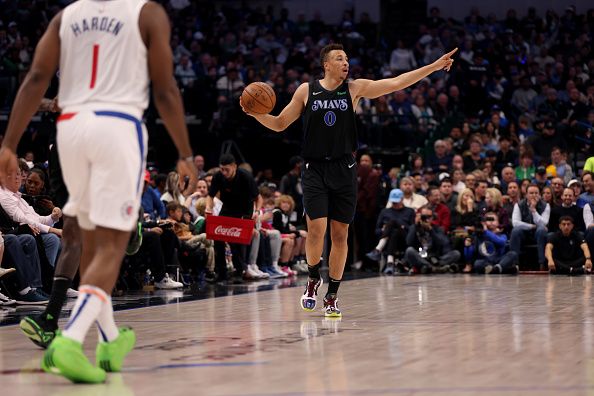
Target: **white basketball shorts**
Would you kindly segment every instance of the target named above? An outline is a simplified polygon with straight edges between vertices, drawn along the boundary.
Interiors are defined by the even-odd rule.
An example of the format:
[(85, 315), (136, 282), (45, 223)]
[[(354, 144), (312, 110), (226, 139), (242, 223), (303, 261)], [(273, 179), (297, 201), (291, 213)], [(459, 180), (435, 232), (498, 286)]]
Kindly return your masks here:
[(69, 193), (69, 200), (63, 209), (64, 215), (77, 217), (80, 227), (87, 230), (93, 230), (97, 226), (124, 231), (131, 231), (137, 223), (138, 214), (143, 187), (143, 175), (146, 161), (147, 143), (147, 135), (146, 128), (138, 118), (129, 114), (117, 111), (85, 110), (63, 114), (58, 118), (57, 129), (57, 144), (64, 181)]

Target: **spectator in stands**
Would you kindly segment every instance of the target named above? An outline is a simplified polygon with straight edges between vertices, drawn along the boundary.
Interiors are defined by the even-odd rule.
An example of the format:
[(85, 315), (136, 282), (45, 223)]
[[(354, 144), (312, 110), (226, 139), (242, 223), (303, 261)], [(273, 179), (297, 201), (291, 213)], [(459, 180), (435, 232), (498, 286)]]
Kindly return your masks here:
[(425, 206), (420, 209), (417, 213), (414, 225), (410, 226), (406, 239), (406, 243), (408, 247), (405, 252), (404, 261), (416, 272), (424, 274), (434, 272), (444, 272), (452, 270), (451, 266), (458, 262), (461, 256), (459, 252), (451, 249), (449, 241), (447, 237), (443, 232), (440, 227), (433, 226), (432, 222), (434, 217), (434, 213), (429, 207)]
[(505, 192), (509, 183), (517, 181), (516, 180), (516, 176), (513, 167), (509, 166), (504, 166), (502, 170), (501, 171), (501, 184), (500, 182), (501, 191)]
[(486, 180), (478, 180), (476, 183), (474, 190), (475, 200), (475, 204), (477, 208), (479, 211), (483, 210), (485, 206), (485, 199), (488, 186), (488, 184)]
[(467, 187), (465, 182), (466, 176), (463, 171), (464, 170), (458, 169), (457, 169), (452, 172), (452, 190), (458, 194)]
[(555, 176), (563, 179), (564, 185), (568, 183), (573, 177), (573, 173), (572, 168), (566, 161), (567, 155), (566, 151), (561, 149), (558, 147), (553, 147), (551, 153), (551, 164), (555, 171)]
[(22, 198), (18, 190), (21, 185), (22, 172), (18, 167), (12, 174), (8, 175), (5, 186), (0, 188), (0, 205), (13, 222), (20, 224), (26, 224), (30, 229), (32, 234), (39, 237), (43, 244), (49, 264), (54, 268), (60, 247), (60, 238), (63, 230), (52, 227), (59, 221), (62, 216), (60, 208), (55, 207), (52, 211), (51, 215), (45, 216), (41, 216), (35, 212), (33, 208)]
[(471, 172), (476, 169), (481, 168), (483, 163), (483, 159), (481, 155), (482, 147), (481, 141), (477, 139), (473, 139), (470, 143), (470, 149), (468, 154), (464, 158), (464, 170), (466, 173)]
[(421, 195), (414, 193), (414, 182), (412, 178), (408, 177), (403, 177), (400, 183), (400, 188), (404, 195), (403, 202), (404, 206), (411, 208), (416, 211), (421, 207), (427, 204), (427, 199)]
[(382, 209), (378, 217), (375, 230), (375, 235), (380, 239), (375, 249), (368, 253), (367, 257), (374, 261), (380, 261), (382, 252), (387, 251), (387, 264), (385, 272), (392, 275), (395, 271), (402, 272), (403, 268), (400, 266), (395, 266), (395, 260), (401, 259), (406, 249), (406, 237), (409, 227), (415, 223), (415, 210), (404, 206), (403, 201), (404, 195), (402, 191), (398, 189), (393, 189), (390, 193), (388, 203), (392, 206)]
[(545, 186), (547, 185), (540, 187), (541, 188), (541, 192), (542, 200), (548, 204), (552, 207), (556, 206), (557, 204), (556, 195), (555, 195), (552, 187), (550, 186)]
[(577, 204), (579, 196), (581, 195), (582, 190), (582, 186), (580, 181), (576, 179), (572, 179), (568, 184), (567, 186), (568, 188), (572, 188), (574, 192), (574, 203), (576, 203)]
[(303, 214), (303, 192), (301, 182), (301, 174), (304, 161), (300, 156), (294, 156), (289, 159), (290, 171), (282, 177), (280, 181), (279, 190), (282, 194), (288, 195), (292, 197), (295, 203), (295, 213), (297, 217), (293, 221), (299, 224), (301, 222)]
[(562, 178), (558, 177), (553, 177), (551, 180), (550, 185), (552, 189), (554, 196), (554, 200), (556, 203), (560, 203), (562, 199), (562, 195), (565, 188), (565, 184)]
[(508, 235), (511, 230), (510, 213), (504, 208), (502, 199), (502, 195), (500, 191), (496, 188), (488, 188), (486, 191), (484, 208), (483, 206), (481, 213), (481, 219), (485, 217), (487, 212), (491, 212), (496, 214), (498, 220), (497, 222), (500, 229)]
[(427, 162), (427, 166), (433, 169), (436, 173), (448, 171), (452, 158), (451, 156), (447, 154), (447, 148), (446, 144), (443, 140), (439, 139), (434, 142), (434, 153), (428, 158)]
[(188, 183), (185, 181), (181, 181), (178, 173), (174, 171), (168, 173), (165, 187), (165, 191), (161, 197), (161, 201), (162, 201), (166, 204), (174, 202), (183, 206), (185, 202), (185, 198), (182, 193), (182, 189), (184, 189), (187, 187), (179, 183)]
[(442, 201), (442, 197), (439, 188), (434, 186), (430, 186), (427, 192), (428, 205), (432, 210), (434, 214), (434, 217), (432, 221), (433, 226), (440, 227), (445, 234), (449, 233), (451, 219), (450, 216), (450, 211), (446, 205)]
[(589, 248), (582, 233), (574, 229), (573, 219), (569, 216), (562, 216), (559, 220), (559, 231), (552, 234), (548, 238), (545, 255), (548, 263), (548, 268), (551, 273), (560, 274), (577, 275), (581, 275), (585, 272), (591, 273), (592, 267), (592, 262)]
[(586, 171), (582, 175), (582, 184), (584, 192), (579, 196), (578, 202), (578, 206), (583, 208), (585, 204), (590, 204), (591, 206), (594, 202), (594, 193), (593, 188), (594, 190), (593, 176), (594, 174)]
[(202, 179), (205, 175), (206, 177), (206, 172), (204, 169), (205, 164), (205, 160), (203, 156), (201, 155), (196, 155), (194, 158), (194, 163), (196, 167), (198, 173), (198, 177)]
[(373, 241), (372, 237), (377, 217), (378, 197), (381, 173), (373, 167), (372, 157), (364, 153), (360, 158), (357, 173), (357, 204), (354, 222), (355, 234), (357, 239), (359, 250), (357, 257), (362, 257), (364, 253), (370, 251), (373, 245)]
[(544, 160), (550, 158), (553, 148), (558, 147), (564, 149), (568, 146), (567, 145), (562, 135), (557, 130), (552, 121), (547, 121), (544, 126), (542, 133), (534, 137), (530, 143), (532, 145), (535, 154), (539, 159)]
[(403, 39), (397, 41), (396, 49), (393, 50), (390, 57), (390, 68), (394, 74), (398, 75), (409, 71), (417, 68), (417, 63), (413, 53), (409, 48), (405, 48)]
[(167, 216), (165, 206), (161, 200), (160, 201), (160, 196), (156, 189), (150, 186), (151, 178), (149, 171), (145, 169), (144, 178), (144, 182), (142, 198), (141, 202), (142, 206), (146, 219), (150, 220), (165, 219)]
[(528, 113), (532, 101), (537, 95), (536, 91), (532, 89), (530, 79), (527, 77), (522, 77), (520, 81), (521, 81), (521, 86), (514, 91), (512, 95), (511, 102), (512, 105), (518, 116)]
[(483, 165), (482, 170), (485, 176), (486, 180), (485, 180), (489, 185), (494, 186), (500, 186), (501, 182), (499, 178), (495, 172), (495, 170), (493, 166), (493, 162), (489, 161), (485, 161)]
[(508, 183), (507, 190), (505, 191), (506, 195), (502, 196), (502, 202), (503, 206), (508, 214), (513, 213), (513, 208), (515, 204), (519, 203), (521, 198), (520, 193), (520, 188), (517, 182), (513, 180), (513, 182)]
[(25, 193), (22, 197), (34, 208), (35, 212), (43, 216), (50, 215), (55, 206), (46, 191), (47, 179), (46, 173), (41, 168), (32, 168), (25, 182)]
[(424, 163), (423, 159), (419, 154), (413, 153), (410, 157), (410, 161), (411, 165), (410, 169), (404, 174), (408, 177), (415, 173), (417, 173), (421, 174), (424, 170)]
[(450, 215), (454, 211), (456, 206), (457, 202), (458, 193), (453, 190), (452, 183), (451, 179), (449, 178), (449, 174), (445, 173), (443, 179), (440, 174), (439, 190), (441, 194), (441, 201), (447, 206), (450, 211)]
[(179, 82), (182, 87), (187, 88), (193, 87), (196, 79), (196, 75), (190, 58), (186, 55), (182, 55), (180, 59), (179, 63), (176, 67), (174, 73), (176, 78)]
[(197, 218), (198, 214), (196, 210), (196, 202), (201, 198), (205, 198), (208, 194), (208, 186), (205, 180), (201, 178), (197, 181), (196, 190), (192, 194), (187, 197), (183, 206), (188, 209), (194, 220)]
[(533, 158), (532, 154), (528, 152), (525, 152), (520, 155), (520, 164), (515, 170), (516, 180), (522, 180), (526, 179), (533, 180), (535, 173), (535, 168), (533, 164)]
[(466, 263), (473, 263), (473, 270), (478, 273), (491, 274), (498, 274), (507, 273), (516, 274), (518, 271), (518, 254), (513, 251), (508, 251), (507, 236), (503, 229), (499, 224), (497, 213), (488, 211), (485, 214), (481, 222), (482, 228), (477, 229), (473, 238), (468, 238), (465, 242), (464, 254)]
[(548, 229), (550, 233), (558, 231), (559, 219), (564, 216), (570, 216), (573, 220), (574, 228), (578, 231), (584, 232), (585, 230), (583, 209), (578, 207), (575, 203), (575, 197), (573, 189), (568, 187), (564, 189), (559, 205), (552, 206)]
[(511, 146), (512, 142), (509, 135), (502, 135), (499, 139), (499, 144), (500, 148), (497, 154), (495, 166), (497, 172), (500, 172), (504, 167), (510, 165), (512, 166), (518, 163), (518, 154)]
[(455, 154), (452, 158), (451, 168), (453, 171), (458, 170), (463, 171), (464, 165), (464, 160), (463, 156), (459, 154)]
[(527, 197), (514, 206), (512, 218), (512, 224), (513, 228), (510, 242), (511, 246), (511, 250), (520, 255), (522, 250), (522, 246), (530, 239), (535, 241), (537, 245), (538, 263), (542, 271), (545, 267), (545, 259), (544, 252), (548, 230), (547, 226), (549, 222), (551, 207), (541, 199), (539, 187), (533, 183), (527, 187)]
[[(452, 212), (451, 223), (451, 235), (454, 248), (463, 253), (463, 248), (464, 242), (475, 229), (480, 220), (480, 213), (476, 207), (474, 194), (473, 190), (466, 188), (459, 194), (457, 204), (454, 212)], [(466, 265), (464, 272), (471, 272), (472, 268), (469, 262)]]
[(550, 183), (546, 169), (544, 166), (538, 166), (536, 170), (534, 179), (532, 182), (538, 186), (540, 190), (546, 186), (550, 186)]

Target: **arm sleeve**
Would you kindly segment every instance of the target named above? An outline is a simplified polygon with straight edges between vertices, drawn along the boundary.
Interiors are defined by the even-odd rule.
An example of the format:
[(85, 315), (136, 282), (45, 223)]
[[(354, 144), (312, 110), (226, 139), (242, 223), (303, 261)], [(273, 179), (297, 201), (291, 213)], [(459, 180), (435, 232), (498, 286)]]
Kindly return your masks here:
[(549, 204), (547, 204), (542, 214), (538, 214), (536, 211), (532, 214), (534, 223), (538, 226), (547, 227), (550, 217), (550, 213), (551, 209)]
[(488, 230), (484, 232), (484, 237), (493, 243), (498, 247), (504, 247), (507, 242), (507, 236), (504, 234), (497, 234), (491, 231)]
[[(48, 220), (37, 216), (32, 216), (28, 215), (20, 208), (18, 206), (17, 202), (11, 199), (4, 199), (4, 196), (1, 201), (1, 205), (9, 217), (15, 222), (22, 224), (27, 224), (38, 227), (42, 233), (48, 233), (50, 228), (49, 224), (44, 224)], [(51, 219), (52, 226), (54, 223), (50, 216), (45, 216)]]
[(512, 224), (514, 228), (517, 228), (523, 230), (528, 230), (532, 228), (532, 225), (521, 220), (521, 212), (519, 206), (520, 205), (516, 203), (514, 205), (512, 217)]
[(590, 204), (586, 204), (583, 209), (583, 218), (586, 228), (587, 229), (589, 225), (590, 225), (594, 224), (594, 216), (592, 212)]

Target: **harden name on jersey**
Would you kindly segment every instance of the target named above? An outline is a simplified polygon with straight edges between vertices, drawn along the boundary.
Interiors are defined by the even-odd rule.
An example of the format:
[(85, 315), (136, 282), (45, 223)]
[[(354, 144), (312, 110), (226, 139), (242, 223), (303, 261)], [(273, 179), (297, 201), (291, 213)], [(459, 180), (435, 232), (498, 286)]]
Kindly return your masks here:
[(115, 18), (103, 17), (93, 17), (88, 19), (84, 18), (80, 22), (71, 23), (70, 26), (76, 38), (83, 33), (93, 31), (98, 31), (110, 33), (116, 37), (124, 25), (123, 22), (119, 21)]

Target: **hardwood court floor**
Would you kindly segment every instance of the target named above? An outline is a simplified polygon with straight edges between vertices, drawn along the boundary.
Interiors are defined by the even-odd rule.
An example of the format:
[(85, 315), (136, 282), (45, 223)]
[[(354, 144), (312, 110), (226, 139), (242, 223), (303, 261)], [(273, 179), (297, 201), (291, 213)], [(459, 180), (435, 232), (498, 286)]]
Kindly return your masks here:
[[(132, 325), (138, 331), (138, 346), (128, 358), (125, 373), (109, 375), (107, 384), (95, 386), (71, 385), (62, 378), (36, 372), (41, 354), (12, 326), (0, 327), (0, 393), (4, 395), (391, 395), (585, 395), (594, 394), (594, 311), (591, 307), (591, 277), (497, 276), (444, 275), (423, 277), (382, 277), (343, 282), (340, 295), (344, 316), (341, 321), (327, 320), (319, 313), (302, 313), (297, 302), (302, 289), (288, 288), (117, 312), (118, 322)], [(92, 330), (86, 350), (92, 356), (96, 334)]]

